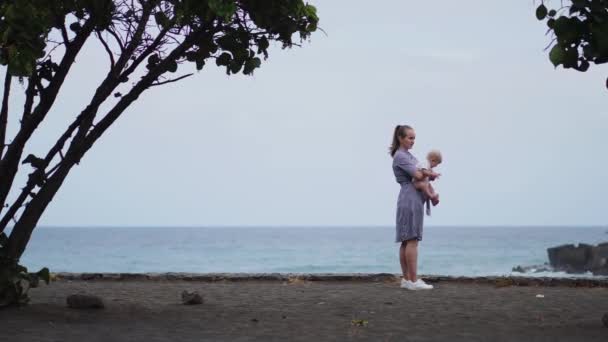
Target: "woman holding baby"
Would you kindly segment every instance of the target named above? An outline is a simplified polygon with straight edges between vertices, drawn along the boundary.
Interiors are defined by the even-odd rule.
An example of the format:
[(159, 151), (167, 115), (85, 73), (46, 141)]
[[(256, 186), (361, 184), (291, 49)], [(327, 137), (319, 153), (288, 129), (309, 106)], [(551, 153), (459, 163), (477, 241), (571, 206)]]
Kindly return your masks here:
[(439, 202), (439, 198), (428, 182), (440, 176), (431, 169), (441, 162), (441, 154), (437, 151), (431, 151), (427, 157), (429, 164), (427, 168), (419, 167), (417, 159), (408, 151), (413, 147), (416, 136), (413, 128), (406, 125), (399, 125), (395, 127), (390, 153), (393, 158), (392, 166), (395, 177), (401, 188), (398, 197), (396, 219), (396, 242), (401, 243), (399, 254), (400, 263), (403, 275), (400, 286), (409, 290), (418, 290), (433, 289), (432, 285), (427, 284), (421, 279), (417, 278), (418, 243), (422, 240), (424, 212), (424, 204), (430, 202), (435, 205)]

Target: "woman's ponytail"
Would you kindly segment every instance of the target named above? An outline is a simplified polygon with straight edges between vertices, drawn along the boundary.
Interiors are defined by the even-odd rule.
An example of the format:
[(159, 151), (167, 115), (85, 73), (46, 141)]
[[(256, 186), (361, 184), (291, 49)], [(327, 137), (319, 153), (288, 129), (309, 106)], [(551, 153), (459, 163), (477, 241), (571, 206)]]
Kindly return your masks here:
[(393, 139), (392, 138), (392, 143), (389, 149), (389, 153), (392, 157), (400, 147), (400, 142), (399, 138), (402, 138), (406, 136), (407, 130), (412, 129), (410, 126), (406, 125), (397, 125), (394, 130)]

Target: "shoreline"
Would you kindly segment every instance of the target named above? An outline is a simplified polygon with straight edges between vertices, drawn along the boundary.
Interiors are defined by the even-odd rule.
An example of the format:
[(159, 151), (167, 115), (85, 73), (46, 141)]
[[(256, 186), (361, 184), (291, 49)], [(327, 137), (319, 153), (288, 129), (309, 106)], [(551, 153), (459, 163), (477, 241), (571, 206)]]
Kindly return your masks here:
[[(156, 273), (152, 272), (146, 273), (82, 273), (61, 272), (52, 274), (53, 280), (85, 281), (93, 280), (112, 281), (153, 281), (176, 280), (206, 282), (233, 282), (256, 281), (268, 281), (283, 282), (296, 280), (300, 281), (323, 282), (390, 282), (397, 281), (402, 277), (398, 274), (384, 273), (198, 273), (176, 272)], [(432, 283), (488, 284), (498, 286), (543, 286), (552, 287), (556, 286), (571, 287), (593, 287), (608, 288), (608, 279), (578, 278), (531, 277), (521, 276), (498, 276), (476, 277), (429, 275), (420, 275), (420, 278)]]

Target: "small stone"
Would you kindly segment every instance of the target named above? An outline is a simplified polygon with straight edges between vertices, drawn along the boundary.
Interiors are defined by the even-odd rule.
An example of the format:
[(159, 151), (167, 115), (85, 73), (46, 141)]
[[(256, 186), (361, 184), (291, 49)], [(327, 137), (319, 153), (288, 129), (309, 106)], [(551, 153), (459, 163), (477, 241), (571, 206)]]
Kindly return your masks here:
[(603, 315), (602, 321), (604, 325), (604, 326), (608, 328), (608, 313), (607, 313)]
[(92, 295), (78, 294), (74, 294), (67, 297), (66, 301), (69, 308), (78, 309), (99, 309), (104, 308), (104, 304), (100, 297)]
[(184, 290), (181, 295), (183, 305), (192, 305), (201, 304), (203, 303), (203, 299), (201, 295), (197, 292), (196, 291), (192, 292), (189, 292)]

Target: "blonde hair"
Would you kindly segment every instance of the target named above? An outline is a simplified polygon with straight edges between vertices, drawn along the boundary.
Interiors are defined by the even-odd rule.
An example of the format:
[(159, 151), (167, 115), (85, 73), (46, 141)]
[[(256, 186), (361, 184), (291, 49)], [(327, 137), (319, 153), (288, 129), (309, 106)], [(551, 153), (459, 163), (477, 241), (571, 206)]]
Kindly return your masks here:
[(427, 160), (431, 160), (433, 159), (440, 163), (442, 162), (442, 155), (440, 151), (438, 150), (431, 150), (427, 155)]

